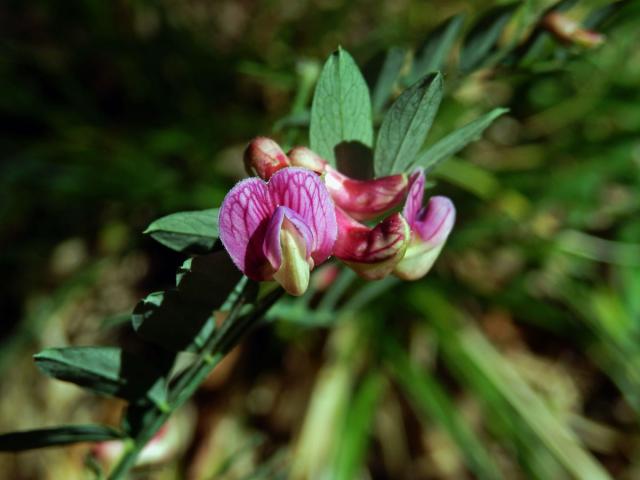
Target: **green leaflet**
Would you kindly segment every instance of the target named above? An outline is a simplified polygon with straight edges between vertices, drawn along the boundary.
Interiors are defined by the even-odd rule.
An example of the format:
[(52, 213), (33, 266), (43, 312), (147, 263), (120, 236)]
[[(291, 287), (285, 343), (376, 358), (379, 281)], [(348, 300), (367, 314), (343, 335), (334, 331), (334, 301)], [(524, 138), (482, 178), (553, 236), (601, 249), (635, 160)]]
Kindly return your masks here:
[(335, 166), (336, 162), (335, 147), (344, 142), (355, 142), (360, 143), (367, 147), (372, 147), (373, 137), (371, 104), (368, 87), (358, 67), (349, 53), (339, 47), (327, 60), (320, 75), (312, 101), (310, 128), (310, 144), (312, 149)]
[(433, 169), (438, 163), (455, 154), (470, 143), (479, 139), (484, 130), (490, 126), (494, 120), (508, 111), (508, 109), (501, 108), (497, 108), (447, 135), (423, 152), (417, 157), (412, 165), (423, 167), (429, 171)]
[(460, 56), (460, 69), (465, 73), (471, 72), (482, 65), (486, 59), (490, 56), (502, 33), (507, 23), (520, 5), (519, 3), (512, 3), (495, 7), (486, 12), (473, 26), (465, 38)]
[(429, 33), (416, 54), (410, 74), (407, 79), (407, 83), (411, 84), (429, 73), (433, 73), (441, 69), (459, 33), (464, 22), (465, 14), (458, 14), (447, 19), (439, 25), (436, 29)]
[(191, 253), (205, 253), (211, 251), (218, 238), (218, 208), (204, 210), (180, 212), (161, 217), (150, 224), (144, 232), (160, 243), (175, 251)]
[(117, 347), (87, 346), (80, 347), (48, 348), (34, 355), (34, 359), (39, 369), (46, 375), (63, 381), (67, 381), (88, 389), (94, 392), (131, 400), (138, 400), (149, 393), (155, 403), (161, 403), (164, 399), (164, 392), (162, 388), (152, 388), (160, 376), (159, 371), (148, 359), (135, 356)]
[(69, 425), (65, 426), (14, 432), (0, 435), (0, 451), (10, 452), (14, 452), (32, 449), (66, 445), (81, 442), (97, 442), (124, 438), (124, 434), (110, 427), (103, 425)]
[(375, 172), (377, 176), (383, 176), (391, 174), (404, 172), (413, 162), (416, 155), (422, 146), (430, 129), (441, 102), (443, 91), (443, 83), (441, 73), (429, 75), (418, 82), (404, 92), (394, 103), (385, 116), (378, 135), (374, 158)]

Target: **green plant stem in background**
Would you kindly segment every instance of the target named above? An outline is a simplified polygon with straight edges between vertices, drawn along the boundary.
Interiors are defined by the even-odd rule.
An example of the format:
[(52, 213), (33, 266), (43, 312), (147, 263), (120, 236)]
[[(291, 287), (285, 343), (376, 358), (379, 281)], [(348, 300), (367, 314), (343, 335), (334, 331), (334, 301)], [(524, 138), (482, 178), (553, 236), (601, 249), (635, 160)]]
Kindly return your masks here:
[(236, 301), (222, 328), (213, 332), (198, 358), (190, 368), (178, 379), (169, 391), (169, 401), (166, 408), (158, 408), (145, 417), (144, 425), (136, 437), (126, 441), (124, 453), (108, 478), (112, 480), (124, 479), (127, 473), (134, 465), (141, 451), (173, 413), (191, 397), (209, 374), (233, 347), (235, 347), (249, 330), (256, 325), (266, 312), (284, 293), (280, 287), (268, 294), (248, 313), (241, 316), (242, 308), (245, 304), (248, 290), (254, 286), (249, 281), (242, 293)]

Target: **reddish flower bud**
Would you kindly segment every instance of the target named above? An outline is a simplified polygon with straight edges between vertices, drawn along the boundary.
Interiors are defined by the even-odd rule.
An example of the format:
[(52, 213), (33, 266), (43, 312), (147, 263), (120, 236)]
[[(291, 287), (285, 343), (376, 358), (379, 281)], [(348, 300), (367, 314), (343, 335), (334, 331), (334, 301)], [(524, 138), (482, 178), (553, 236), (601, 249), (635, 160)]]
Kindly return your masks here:
[(257, 137), (250, 142), (244, 152), (244, 157), (245, 169), (249, 175), (256, 175), (268, 181), (275, 172), (290, 165), (290, 161), (278, 144), (274, 140), (264, 137)]
[(541, 22), (542, 26), (559, 40), (565, 43), (573, 43), (586, 48), (594, 48), (602, 44), (605, 40), (605, 36), (599, 33), (582, 28), (578, 22), (557, 11), (553, 11), (544, 16)]
[(293, 166), (305, 168), (313, 171), (319, 174), (323, 174), (328, 166), (328, 162), (310, 149), (303, 146), (297, 146), (288, 152), (288, 156)]
[(401, 214), (396, 213), (386, 218), (373, 229), (356, 221), (339, 208), (336, 208), (336, 215), (338, 223), (338, 237), (334, 249), (334, 256), (343, 261), (363, 278), (370, 280), (381, 279), (389, 274), (404, 256), (411, 233), (408, 223)]

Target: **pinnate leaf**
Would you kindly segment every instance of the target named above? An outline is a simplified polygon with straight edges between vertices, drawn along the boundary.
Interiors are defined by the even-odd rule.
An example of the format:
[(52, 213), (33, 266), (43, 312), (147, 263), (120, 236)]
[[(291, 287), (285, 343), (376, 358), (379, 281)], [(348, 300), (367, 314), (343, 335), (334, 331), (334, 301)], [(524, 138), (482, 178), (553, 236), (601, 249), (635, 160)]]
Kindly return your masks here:
[(415, 84), (404, 92), (396, 101), (385, 116), (379, 132), (374, 159), (376, 176), (381, 176), (403, 172), (414, 160), (416, 155), (422, 146), (430, 129), (441, 102), (443, 91), (443, 85), (442, 76), (438, 73), (429, 75)]
[(469, 144), (479, 139), (484, 130), (490, 126), (494, 120), (509, 110), (502, 108), (497, 108), (475, 120), (467, 124), (444, 137), (418, 156), (413, 165), (423, 167), (429, 171), (433, 169), (440, 162), (455, 154)]
[[(95, 346), (78, 347), (48, 348), (34, 355), (34, 359), (41, 372), (56, 379), (73, 383), (97, 393), (118, 397), (134, 401), (144, 397), (160, 376), (159, 372), (149, 360), (138, 357), (117, 347)], [(152, 391), (156, 402), (161, 402), (163, 394), (161, 389), (154, 388)]]
[(373, 138), (371, 102), (368, 88), (360, 70), (351, 56), (346, 50), (339, 48), (327, 60), (320, 75), (315, 91), (312, 104), (310, 127), (310, 142), (311, 148), (335, 166), (336, 160), (334, 148), (343, 142), (358, 142), (368, 147), (372, 145)]
[(59, 446), (82, 442), (96, 442), (121, 439), (124, 435), (120, 432), (110, 427), (103, 425), (69, 425), (58, 427), (12, 432), (0, 435), (0, 451), (9, 452), (14, 452), (39, 448)]
[(162, 217), (152, 222), (144, 232), (160, 243), (175, 251), (189, 253), (205, 253), (211, 251), (218, 238), (218, 208), (194, 211), (179, 212)]

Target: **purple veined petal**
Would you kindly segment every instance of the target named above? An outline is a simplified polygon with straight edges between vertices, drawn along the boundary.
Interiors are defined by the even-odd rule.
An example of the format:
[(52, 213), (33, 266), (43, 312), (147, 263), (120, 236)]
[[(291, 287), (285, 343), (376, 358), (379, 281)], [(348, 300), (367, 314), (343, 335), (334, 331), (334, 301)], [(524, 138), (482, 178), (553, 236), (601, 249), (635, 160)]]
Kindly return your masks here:
[(289, 167), (278, 171), (272, 176), (268, 184), (269, 192), (275, 206), (286, 206), (298, 214), (311, 231), (313, 240), (311, 251), (311, 256), (315, 265), (322, 263), (331, 255), (337, 236), (337, 223), (334, 205), (325, 186), (319, 176), (310, 170), (294, 167)]
[(435, 196), (430, 198), (428, 205), (420, 210), (413, 221), (412, 228), (418, 235), (422, 241), (431, 244), (439, 244), (444, 242), (447, 238), (452, 229), (455, 222), (456, 211), (452, 201), (448, 198), (443, 196)]
[(278, 206), (267, 225), (263, 245), (263, 253), (275, 271), (281, 267), (282, 259), (281, 231), (286, 218), (295, 228), (297, 233), (302, 239), (305, 246), (307, 259), (309, 259), (313, 243), (313, 234), (301, 216), (291, 209), (285, 206)]
[(426, 180), (424, 172), (422, 168), (418, 168), (412, 173), (409, 180), (409, 185), (410, 185), (407, 197), (403, 211), (403, 215), (413, 230), (414, 224), (422, 208), (422, 205)]
[(220, 208), (219, 223), (220, 239), (237, 267), (250, 278), (256, 280), (266, 280), (273, 274), (264, 268), (269, 264), (263, 254), (262, 246), (265, 230), (275, 208), (269, 194), (268, 185), (258, 178), (250, 178), (240, 182), (227, 193)]

